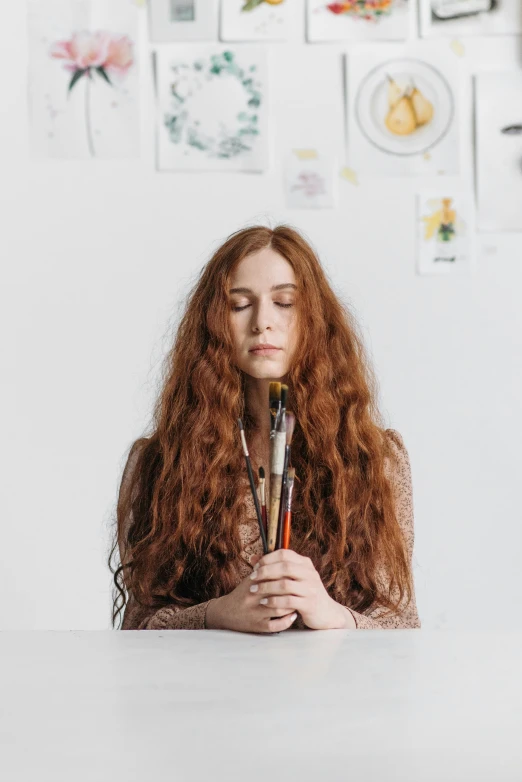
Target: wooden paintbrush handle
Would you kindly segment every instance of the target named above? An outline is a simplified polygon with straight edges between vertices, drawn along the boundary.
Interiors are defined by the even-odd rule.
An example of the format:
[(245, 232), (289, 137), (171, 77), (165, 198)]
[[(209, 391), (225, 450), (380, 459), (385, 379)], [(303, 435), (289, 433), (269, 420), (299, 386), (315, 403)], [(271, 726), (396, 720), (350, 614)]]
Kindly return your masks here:
[(281, 494), (282, 478), (282, 474), (272, 474), (270, 480), (270, 513), (268, 525), (268, 551), (271, 552), (275, 550), (277, 539), (277, 532), (279, 513), (279, 507)]
[(286, 511), (284, 515), (283, 526), (283, 540), (282, 549), (289, 549), (290, 545), (290, 540), (291, 518), (291, 511)]

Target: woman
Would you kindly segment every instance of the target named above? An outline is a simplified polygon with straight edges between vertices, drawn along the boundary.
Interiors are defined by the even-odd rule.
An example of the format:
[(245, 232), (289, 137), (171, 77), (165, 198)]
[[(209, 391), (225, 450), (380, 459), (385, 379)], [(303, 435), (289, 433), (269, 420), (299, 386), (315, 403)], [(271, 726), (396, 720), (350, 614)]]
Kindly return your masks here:
[[(411, 565), (414, 537), (411, 477), (407, 451), (398, 431), (382, 428), (375, 404), (375, 383), (352, 315), (337, 299), (312, 248), (294, 229), (254, 226), (230, 235), (204, 268), (191, 295), (167, 361), (165, 380), (156, 405), (153, 432), (132, 445), (122, 479), (117, 509), (117, 531), (111, 555), (119, 549), (121, 565), (113, 572), (116, 589), (112, 622), (124, 607), (122, 629), (225, 629), (247, 632), (274, 633), (293, 627), (304, 629), (419, 627)], [(288, 406), (297, 418), (292, 444), (292, 465), (296, 469), (290, 549), (264, 553), (240, 443), (237, 420), (242, 417), (255, 476), (261, 464), (269, 473), (269, 383), (276, 379), (289, 385)], [(273, 344), (276, 350), (259, 352), (264, 344)]]

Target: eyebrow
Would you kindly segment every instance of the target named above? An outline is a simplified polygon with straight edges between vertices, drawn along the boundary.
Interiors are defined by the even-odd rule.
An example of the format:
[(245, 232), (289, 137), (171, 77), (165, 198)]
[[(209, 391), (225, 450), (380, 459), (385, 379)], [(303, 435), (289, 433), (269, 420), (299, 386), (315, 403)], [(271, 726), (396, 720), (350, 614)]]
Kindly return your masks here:
[[(272, 286), (270, 290), (273, 291), (282, 290), (288, 288), (298, 289), (295, 284), (288, 283), (286, 284), (281, 284)], [(229, 292), (230, 294), (237, 293), (254, 293), (251, 289), (244, 287), (238, 287), (230, 290)]]

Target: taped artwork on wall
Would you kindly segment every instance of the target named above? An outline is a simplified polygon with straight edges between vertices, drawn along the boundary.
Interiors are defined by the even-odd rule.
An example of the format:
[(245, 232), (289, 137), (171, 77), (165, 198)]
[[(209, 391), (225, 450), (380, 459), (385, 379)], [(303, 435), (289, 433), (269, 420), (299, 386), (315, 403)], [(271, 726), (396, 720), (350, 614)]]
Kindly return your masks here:
[(308, 42), (333, 41), (367, 41), (404, 40), (408, 38), (411, 22), (411, 0), (346, 0), (342, 2), (327, 2), (327, 0), (307, 0), (307, 38)]
[(290, 20), (290, 5), (293, 0), (221, 0), (221, 15), (220, 36), (223, 41), (263, 41), (277, 41), (286, 40), (288, 36)]
[(518, 0), (420, 0), (420, 23), (422, 37), (441, 36), (498, 35), (511, 34), (515, 35), (522, 32), (522, 2)]
[(218, 5), (217, 0), (148, 0), (149, 8), (149, 23), (150, 37), (153, 42), (216, 41), (218, 36)]
[(331, 208), (335, 207), (336, 195), (335, 160), (328, 154), (315, 150), (305, 150), (306, 154), (302, 154), (303, 150), (296, 149), (288, 152), (285, 163), (284, 180), (287, 207), (295, 209), (310, 209)]
[(347, 72), (345, 82), (347, 86), (349, 163), (362, 174), (395, 175), (457, 174), (459, 169), (459, 142), (458, 109), (460, 87), (457, 63), (451, 53), (424, 44), (424, 48), (384, 45), (379, 51), (350, 54), (346, 61)]
[(478, 230), (486, 232), (522, 232), (522, 70), (484, 73), (475, 76), (475, 111)]
[(126, 0), (53, 0), (30, 0), (28, 10), (30, 137), (33, 156), (40, 158), (125, 158), (139, 156), (139, 109), (138, 66), (136, 46), (138, 7)]
[(423, 193), (417, 196), (417, 274), (449, 274), (470, 272), (473, 256), (473, 203), (471, 194), (444, 193)]
[(222, 171), (241, 171), (262, 172), (268, 167), (267, 84), (267, 54), (264, 48), (252, 46), (239, 49), (211, 46), (197, 46), (181, 45), (173, 49), (157, 51), (155, 56), (158, 104), (158, 169), (163, 170)]

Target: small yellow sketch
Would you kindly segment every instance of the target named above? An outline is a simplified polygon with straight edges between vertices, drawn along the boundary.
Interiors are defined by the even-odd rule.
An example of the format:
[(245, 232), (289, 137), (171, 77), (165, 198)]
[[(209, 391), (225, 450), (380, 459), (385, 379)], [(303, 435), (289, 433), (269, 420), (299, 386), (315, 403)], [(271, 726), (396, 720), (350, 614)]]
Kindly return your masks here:
[(433, 199), (428, 202), (429, 206), (435, 210), (432, 213), (421, 218), (425, 225), (424, 239), (428, 241), (435, 238), (439, 241), (450, 242), (456, 235), (457, 231), (461, 228), (461, 224), (457, 217), (456, 211), (452, 206), (453, 198), (443, 198), (441, 199)]

